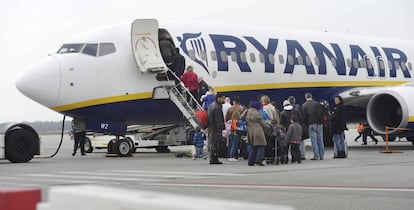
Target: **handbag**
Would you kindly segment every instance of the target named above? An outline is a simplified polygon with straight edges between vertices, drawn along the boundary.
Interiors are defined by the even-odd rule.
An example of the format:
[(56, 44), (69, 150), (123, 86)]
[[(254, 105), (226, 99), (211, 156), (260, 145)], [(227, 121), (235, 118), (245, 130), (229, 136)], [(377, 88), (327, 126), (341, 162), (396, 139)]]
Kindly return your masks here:
[(264, 132), (265, 136), (270, 137), (275, 136), (275, 133), (272, 125), (268, 123), (265, 123), (265, 125), (262, 125), (262, 128)]

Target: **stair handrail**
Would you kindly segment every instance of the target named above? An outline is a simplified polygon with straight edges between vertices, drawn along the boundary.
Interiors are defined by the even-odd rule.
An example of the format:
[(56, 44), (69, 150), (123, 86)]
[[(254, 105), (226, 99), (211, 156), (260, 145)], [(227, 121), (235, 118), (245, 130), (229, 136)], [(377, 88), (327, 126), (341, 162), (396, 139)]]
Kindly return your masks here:
[[(180, 88), (186, 92), (196, 104), (197, 110), (201, 110), (203, 109), (201, 105), (199, 104), (199, 100), (194, 98), (194, 97), (188, 89), (183, 83), (180, 78), (176, 75), (174, 71), (172, 71), (169, 67), (168, 70), (179, 82), (180, 80), (179, 84), (175, 85), (175, 89), (176, 89), (178, 93), (180, 93), (179, 88)], [(167, 73), (167, 77), (169, 81), (168, 75)]]

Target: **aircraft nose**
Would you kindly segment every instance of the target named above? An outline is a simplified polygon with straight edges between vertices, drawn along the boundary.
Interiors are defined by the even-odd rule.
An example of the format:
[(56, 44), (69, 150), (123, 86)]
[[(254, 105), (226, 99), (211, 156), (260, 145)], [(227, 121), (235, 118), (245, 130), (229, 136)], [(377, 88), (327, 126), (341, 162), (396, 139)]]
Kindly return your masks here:
[(30, 66), (25, 69), (18, 77), (15, 84), (18, 90), (23, 94), (29, 98), (47, 107), (52, 107), (56, 105), (60, 90), (60, 66), (58, 60), (54, 56), (50, 56)]

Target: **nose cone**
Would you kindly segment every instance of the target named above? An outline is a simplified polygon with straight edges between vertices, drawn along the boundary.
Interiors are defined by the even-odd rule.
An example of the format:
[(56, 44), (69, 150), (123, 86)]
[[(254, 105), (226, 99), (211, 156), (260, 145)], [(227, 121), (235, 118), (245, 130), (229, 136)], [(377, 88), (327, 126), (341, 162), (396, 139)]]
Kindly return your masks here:
[(59, 95), (60, 89), (60, 66), (57, 59), (52, 56), (50, 56), (27, 68), (20, 74), (15, 83), (18, 90), (23, 94), (29, 98), (49, 108), (55, 106)]

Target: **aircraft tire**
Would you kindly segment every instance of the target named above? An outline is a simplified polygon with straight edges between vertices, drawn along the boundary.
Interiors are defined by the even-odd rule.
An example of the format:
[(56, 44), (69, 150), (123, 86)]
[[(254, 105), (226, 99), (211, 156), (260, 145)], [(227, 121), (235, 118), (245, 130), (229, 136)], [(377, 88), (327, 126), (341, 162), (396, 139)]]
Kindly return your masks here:
[(109, 141), (107, 147), (107, 153), (110, 154), (116, 154), (115, 150), (114, 152), (115, 144), (116, 140), (114, 139), (113, 139)]
[(132, 148), (129, 141), (125, 139), (121, 139), (115, 144), (116, 148), (115, 146), (116, 153), (117, 153), (119, 157), (123, 157), (130, 156), (132, 152)]
[(92, 153), (94, 148), (93, 148), (90, 138), (86, 137), (85, 136), (84, 151), (87, 153)]
[(406, 137), (407, 141), (410, 141), (414, 146), (414, 136), (408, 136), (410, 137)]
[(36, 143), (36, 137), (34, 134), (27, 130), (23, 129), (16, 129), (11, 131), (7, 134), (5, 146), (5, 155), (8, 160), (14, 163), (19, 163), (26, 162), (30, 161), (33, 157), (35, 153)]
[(133, 153), (137, 150), (136, 149), (134, 143), (134, 142), (130, 137), (126, 137), (127, 141), (130, 143), (131, 149), (130, 148), (132, 154)]

